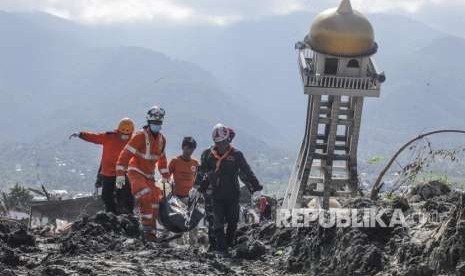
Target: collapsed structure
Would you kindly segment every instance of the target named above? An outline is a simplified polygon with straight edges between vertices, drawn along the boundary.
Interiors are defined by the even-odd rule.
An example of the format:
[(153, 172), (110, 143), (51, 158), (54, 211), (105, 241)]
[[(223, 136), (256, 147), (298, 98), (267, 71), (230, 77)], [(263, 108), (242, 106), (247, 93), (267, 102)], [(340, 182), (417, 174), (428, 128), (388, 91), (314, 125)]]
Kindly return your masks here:
[(84, 216), (90, 216), (94, 215), (99, 211), (104, 210), (104, 207), (101, 201), (96, 195), (98, 194), (98, 189), (94, 195), (95, 196), (90, 196), (67, 198), (62, 198), (63, 195), (67, 194), (66, 190), (59, 193), (53, 191), (49, 192), (42, 184), (41, 190), (32, 188), (27, 189), (40, 196), (41, 200), (35, 200), (31, 202), (29, 213), (29, 227), (32, 228), (48, 225), (53, 225), (60, 229), (59, 224), (65, 225)]
[(323, 197), (323, 208), (329, 208), (329, 197), (352, 196), (356, 195), (358, 190), (357, 151), (364, 97), (379, 97), (381, 85), (385, 80), (384, 73), (377, 68), (372, 57), (377, 51), (373, 28), (367, 18), (352, 8), (350, 0), (343, 0), (338, 8), (326, 10), (317, 16), (312, 25), (309, 33), (303, 41), (296, 44), (299, 66), (305, 93), (308, 97), (307, 117), (305, 135), (288, 186), (282, 207), (289, 209), (304, 207), (314, 197)]
[[(204, 250), (206, 235), (193, 247), (162, 243), (143, 243), (140, 233), (138, 218), (128, 215), (116, 215), (100, 212), (95, 216), (82, 218), (76, 221), (64, 233), (52, 233), (49, 226), (28, 230), (18, 222), (0, 219), (0, 275), (195, 275), (319, 275), (324, 276), (357, 275), (389, 276), (396, 275), (428, 276), (439, 275), (465, 275), (465, 199), (462, 192), (453, 191), (444, 183), (432, 182), (417, 186), (406, 198), (394, 198), (375, 201), (365, 198), (354, 198), (341, 203), (343, 208), (379, 208), (385, 211), (381, 219), (388, 222), (396, 209), (403, 209), (408, 226), (383, 227), (378, 224), (374, 227), (322, 227), (317, 221), (304, 228), (280, 228), (271, 221), (258, 224), (244, 224), (239, 229), (231, 258), (222, 258)], [(417, 220), (417, 215), (423, 213), (426, 217), (442, 213), (442, 220)]]

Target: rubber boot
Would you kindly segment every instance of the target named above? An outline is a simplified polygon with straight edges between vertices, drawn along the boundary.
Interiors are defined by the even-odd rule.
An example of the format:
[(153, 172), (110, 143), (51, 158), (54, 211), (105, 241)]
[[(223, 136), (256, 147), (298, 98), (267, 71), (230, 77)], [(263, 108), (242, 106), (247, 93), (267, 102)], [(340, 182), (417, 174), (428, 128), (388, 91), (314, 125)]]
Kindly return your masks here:
[(227, 251), (226, 237), (225, 236), (224, 229), (222, 228), (218, 228), (220, 229), (215, 229), (215, 236), (216, 246), (215, 250), (220, 252), (224, 252)]
[(235, 240), (236, 234), (235, 236), (236, 232), (237, 226), (233, 225), (228, 225), (226, 232), (226, 237), (225, 235), (226, 243), (226, 244), (228, 248), (232, 248), (235, 244)]

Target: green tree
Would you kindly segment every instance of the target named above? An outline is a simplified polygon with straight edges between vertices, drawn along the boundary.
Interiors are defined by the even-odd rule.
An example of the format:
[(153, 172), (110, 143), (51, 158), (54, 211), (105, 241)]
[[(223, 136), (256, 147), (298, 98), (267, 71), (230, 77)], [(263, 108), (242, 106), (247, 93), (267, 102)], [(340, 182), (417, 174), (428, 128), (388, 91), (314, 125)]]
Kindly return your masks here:
[(29, 210), (30, 204), (33, 198), (31, 194), (28, 189), (22, 186), (17, 183), (12, 187), (11, 187), (9, 192), (7, 193), (2, 192), (2, 198), (1, 198), (3, 205), (6, 210), (27, 211)]

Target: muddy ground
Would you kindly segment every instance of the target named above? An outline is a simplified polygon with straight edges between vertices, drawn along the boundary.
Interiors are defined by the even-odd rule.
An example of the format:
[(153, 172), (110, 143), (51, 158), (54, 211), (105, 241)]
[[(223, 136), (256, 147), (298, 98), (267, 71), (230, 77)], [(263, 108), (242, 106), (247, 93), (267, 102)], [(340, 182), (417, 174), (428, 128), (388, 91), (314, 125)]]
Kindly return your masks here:
[(62, 235), (50, 236), (49, 229), (39, 229), (29, 232), (23, 225), (10, 221), (1, 221), (0, 226), (0, 276), (13, 275), (266, 275), (277, 275), (279, 271), (274, 267), (269, 265), (267, 258), (263, 257), (266, 249), (263, 244), (243, 250), (231, 257), (223, 258), (208, 252), (204, 247), (196, 246), (179, 245), (176, 241), (158, 244), (144, 244), (139, 237), (139, 226), (137, 220), (129, 216), (115, 216), (111, 214), (99, 213), (95, 217), (82, 219), (74, 223), (70, 232)]
[(18, 223), (7, 221), (0, 221), (0, 275), (213, 275), (323, 275), (328, 276), (351, 275), (374, 275), (378, 276), (397, 275), (415, 276), (450, 275), (465, 276), (465, 200), (462, 193), (452, 192), (441, 183), (429, 183), (415, 189), (406, 198), (393, 197), (375, 202), (365, 198), (353, 199), (344, 203), (344, 207), (357, 208), (382, 207), (386, 212), (382, 219), (388, 221), (395, 208), (401, 208), (408, 219), (414, 220), (413, 215), (421, 211), (428, 214), (442, 213), (442, 220), (413, 223), (408, 227), (397, 226), (390, 228), (375, 227), (371, 228), (324, 228), (315, 223), (305, 228), (277, 228), (273, 222), (241, 226), (238, 232), (237, 243), (230, 257), (220, 257), (208, 252), (201, 246), (181, 246), (174, 242), (158, 244), (145, 244), (140, 240), (137, 220), (128, 216), (115, 216), (103, 213), (91, 218), (84, 218), (74, 223), (70, 233), (50, 237), (48, 229), (38, 229), (30, 232)]

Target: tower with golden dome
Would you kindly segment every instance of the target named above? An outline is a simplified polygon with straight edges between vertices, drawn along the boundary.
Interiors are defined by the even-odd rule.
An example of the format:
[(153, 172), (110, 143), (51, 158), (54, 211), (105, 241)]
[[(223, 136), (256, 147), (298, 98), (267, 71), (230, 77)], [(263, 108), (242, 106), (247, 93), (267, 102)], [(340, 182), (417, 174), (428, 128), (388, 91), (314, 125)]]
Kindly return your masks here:
[(355, 196), (359, 190), (357, 166), (357, 151), (364, 97), (379, 97), (381, 85), (385, 80), (385, 75), (377, 67), (372, 56), (377, 52), (378, 46), (376, 42), (373, 27), (365, 16), (352, 8), (350, 0), (342, 0), (339, 7), (324, 11), (315, 18), (309, 32), (303, 41), (296, 44), (299, 67), (305, 93), (308, 97), (307, 117), (305, 135), (288, 186), (282, 207), (286, 209), (303, 208), (316, 197), (323, 207), (328, 209), (330, 197)]

